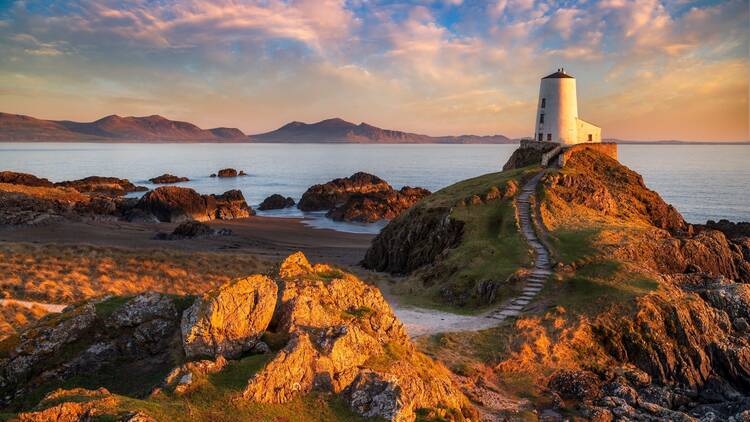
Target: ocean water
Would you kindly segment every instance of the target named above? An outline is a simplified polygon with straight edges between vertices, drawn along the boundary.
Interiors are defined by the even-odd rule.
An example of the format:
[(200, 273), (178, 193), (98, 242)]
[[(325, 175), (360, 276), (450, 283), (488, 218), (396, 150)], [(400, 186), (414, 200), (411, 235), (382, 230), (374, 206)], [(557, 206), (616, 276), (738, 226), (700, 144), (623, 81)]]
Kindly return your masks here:
[[(298, 199), (309, 186), (362, 171), (380, 176), (396, 188), (406, 185), (423, 187), (434, 191), (461, 180), (499, 170), (517, 145), (362, 145), (302, 144), (294, 145), (272, 144), (107, 144), (85, 143), (0, 143), (0, 169), (31, 173), (57, 182), (96, 175), (126, 178), (137, 184), (153, 188), (147, 179), (166, 173), (188, 177), (192, 180), (178, 185), (191, 187), (202, 193), (221, 193), (231, 189), (241, 189), (249, 204), (255, 207), (267, 196), (276, 193)], [(707, 220), (724, 218), (734, 221), (750, 221), (750, 145), (619, 145), (620, 161), (643, 175), (647, 185), (661, 194), (664, 199), (675, 206), (690, 222), (701, 223)], [(336, 223), (324, 218), (322, 213), (308, 213), (306, 223), (315, 226), (355, 232), (377, 232), (384, 224), (358, 224)], [(209, 175), (226, 166), (246, 171), (249, 176), (233, 178), (210, 178)], [(263, 213), (264, 215), (302, 217), (302, 213), (297, 208)]]

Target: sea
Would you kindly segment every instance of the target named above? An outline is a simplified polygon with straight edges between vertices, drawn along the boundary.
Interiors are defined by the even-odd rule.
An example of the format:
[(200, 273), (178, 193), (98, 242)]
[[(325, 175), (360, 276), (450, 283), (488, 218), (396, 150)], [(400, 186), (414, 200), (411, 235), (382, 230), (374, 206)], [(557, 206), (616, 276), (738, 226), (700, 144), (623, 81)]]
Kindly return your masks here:
[[(147, 179), (166, 173), (188, 177), (190, 181), (177, 185), (190, 187), (201, 193), (222, 193), (231, 189), (240, 189), (253, 209), (267, 196), (276, 193), (298, 200), (308, 187), (360, 171), (371, 173), (383, 178), (397, 189), (405, 185), (422, 187), (435, 191), (461, 180), (500, 170), (517, 145), (451, 145), (271, 144), (179, 144), (97, 143), (0, 143), (0, 169), (30, 173), (56, 182), (94, 175), (126, 178), (139, 185), (155, 188)], [(708, 220), (750, 221), (750, 145), (639, 145), (619, 145), (619, 161), (642, 175), (648, 187), (656, 191), (691, 223), (704, 223)], [(362, 224), (333, 222), (320, 213), (303, 213), (295, 208), (258, 213), (265, 216), (303, 218), (303, 222), (312, 226), (350, 232), (377, 233), (386, 223)], [(210, 178), (210, 174), (227, 167), (245, 171), (249, 176), (233, 178)]]

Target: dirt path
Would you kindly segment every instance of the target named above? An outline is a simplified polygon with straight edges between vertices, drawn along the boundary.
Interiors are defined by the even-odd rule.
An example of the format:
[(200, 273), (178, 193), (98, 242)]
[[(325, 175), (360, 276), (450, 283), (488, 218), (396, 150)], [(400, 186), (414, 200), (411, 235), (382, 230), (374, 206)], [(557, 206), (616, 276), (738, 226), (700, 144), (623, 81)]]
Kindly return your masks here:
[(0, 306), (10, 305), (15, 304), (27, 308), (31, 308), (35, 306), (40, 307), (46, 311), (52, 313), (57, 313), (61, 312), (67, 305), (52, 304), (36, 302), (20, 300), (12, 299), (0, 299)]
[(534, 230), (532, 220), (531, 197), (536, 193), (536, 187), (544, 172), (540, 172), (524, 184), (516, 200), (519, 227), (523, 235), (535, 253), (534, 267), (526, 279), (521, 294), (506, 301), (500, 307), (475, 315), (460, 315), (434, 310), (402, 306), (392, 297), (385, 295), (396, 314), (405, 325), (410, 336), (415, 337), (443, 332), (460, 331), (474, 331), (486, 329), (499, 325), (502, 321), (519, 316), (534, 299), (541, 290), (552, 272), (550, 253), (539, 239)]

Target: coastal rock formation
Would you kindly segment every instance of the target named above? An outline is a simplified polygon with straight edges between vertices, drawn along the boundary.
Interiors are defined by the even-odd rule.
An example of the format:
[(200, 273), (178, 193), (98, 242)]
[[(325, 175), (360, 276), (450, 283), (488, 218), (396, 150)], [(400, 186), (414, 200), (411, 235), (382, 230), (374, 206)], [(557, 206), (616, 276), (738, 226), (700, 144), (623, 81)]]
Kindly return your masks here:
[[(168, 405), (178, 395), (192, 410), (194, 398), (200, 399), (208, 391), (214, 391), (213, 400), (236, 411), (240, 400), (254, 401), (260, 410), (264, 404), (284, 403), (314, 391), (335, 394), (356, 414), (396, 421), (414, 421), (418, 415), (426, 419), (476, 420), (478, 415), (453, 380), (449, 371), (418, 351), (378, 289), (362, 282), (352, 275), (325, 264), (311, 265), (300, 252), (282, 262), (274, 279), (258, 274), (226, 284), (194, 300), (148, 292), (131, 298), (114, 297), (78, 304), (0, 343), (0, 409), (25, 409), (24, 419), (105, 417), (126, 420), (152, 420), (142, 409)], [(59, 390), (36, 404), (28, 393), (34, 389), (44, 389), (61, 382), (74, 386), (69, 390)], [(230, 380), (234, 384), (245, 375), (248, 384), (239, 395), (223, 386)], [(74, 388), (82, 381), (103, 387), (96, 391)], [(260, 341), (260, 336), (273, 340), (273, 348)], [(261, 362), (260, 368), (248, 368), (247, 362)], [(124, 396), (144, 398), (138, 401), (120, 398)], [(186, 361), (200, 356), (212, 358)], [(223, 380), (213, 385), (214, 376)], [(214, 394), (219, 389), (227, 394)]]
[(218, 171), (218, 173), (211, 174), (210, 177), (217, 177), (217, 175), (221, 178), (233, 177), (242, 176), (247, 176), (247, 175), (244, 171), (240, 170), (239, 173), (236, 169), (230, 168), (226, 168)]
[(149, 179), (150, 182), (156, 184), (171, 184), (175, 183), (186, 182), (190, 180), (189, 178), (185, 177), (180, 177), (165, 173), (165, 174)]
[(147, 191), (148, 187), (136, 186), (127, 179), (123, 179), (112, 177), (91, 176), (86, 178), (70, 181), (65, 181), (54, 184), (57, 186), (73, 188), (82, 193), (100, 194), (114, 196), (121, 196), (131, 192), (138, 192)]
[(51, 314), (17, 336), (11, 337), (15, 347), (2, 349), (0, 356), (0, 406), (12, 403), (24, 403), (28, 391), (55, 380), (64, 380), (79, 376), (97, 377), (102, 381), (102, 386), (119, 393), (140, 394), (150, 391), (153, 386), (146, 381), (141, 385), (130, 383), (125, 385), (117, 380), (124, 376), (134, 379), (150, 380), (153, 374), (166, 373), (174, 364), (170, 346), (179, 336), (179, 317), (181, 310), (172, 298), (158, 293), (145, 293), (131, 298), (107, 298), (97, 301), (91, 301), (69, 307), (61, 314)]
[(139, 201), (136, 207), (153, 215), (163, 222), (183, 222), (188, 220), (205, 221), (216, 219), (228, 219), (249, 217), (254, 214), (252, 210), (245, 201), (240, 190), (230, 190), (221, 195), (202, 195), (190, 188), (169, 186), (158, 188), (145, 194)]
[(51, 187), (55, 185), (46, 178), (40, 178), (31, 174), (8, 171), (0, 171), (0, 183), (4, 183), (40, 187)]
[(286, 198), (279, 194), (274, 194), (262, 200), (264, 201), (259, 205), (258, 209), (262, 211), (271, 210), (282, 209), (294, 206), (295, 202), (293, 198), (287, 196)]
[(403, 327), (377, 289), (363, 283), (350, 275), (323, 264), (313, 266), (299, 253), (289, 257), (278, 269), (282, 291), (278, 313), (277, 331), (288, 334), (290, 339), (286, 346), (258, 373), (250, 380), (243, 394), (245, 398), (262, 403), (283, 403), (314, 389), (342, 394), (351, 407), (361, 415), (385, 418), (389, 420), (414, 420), (416, 409), (432, 409), (441, 406), (467, 416), (474, 415), (463, 395), (454, 387), (448, 371), (417, 351), (407, 337)]
[(394, 219), (404, 211), (412, 206), (421, 199), (431, 194), (431, 192), (422, 188), (413, 188), (406, 186), (398, 191), (394, 190), (365, 193), (366, 194), (353, 194), (349, 196), (345, 203), (329, 211), (326, 216), (336, 221), (349, 221), (370, 223), (384, 219)]
[(502, 170), (506, 171), (525, 167), (535, 165), (537, 166), (541, 164), (543, 154), (547, 153), (556, 147), (556, 144), (544, 142), (526, 141), (522, 141), (521, 146), (515, 150), (503, 166)]
[(257, 275), (228, 283), (213, 291), (208, 292), (196, 300), (194, 304), (183, 313), (181, 326), (184, 350), (187, 357), (192, 358), (202, 356), (236, 358), (242, 353), (251, 349), (256, 345), (260, 336), (266, 329), (272, 318), (276, 304), (277, 284), (268, 277)]
[(326, 211), (334, 208), (344, 203), (352, 193), (358, 193), (362, 194), (372, 192), (389, 191), (393, 189), (388, 183), (376, 176), (362, 172), (358, 172), (347, 178), (338, 178), (324, 184), (315, 185), (309, 188), (302, 196), (298, 204), (298, 208), (303, 211)]
[(362, 172), (358, 172), (347, 178), (338, 178), (326, 183), (312, 186), (304, 193), (298, 204), (298, 208), (303, 211), (315, 211), (328, 210), (326, 216), (337, 221), (373, 222), (383, 219), (393, 219), (421, 199), (431, 193), (425, 189), (405, 186), (399, 191), (394, 190), (388, 183), (376, 176)]

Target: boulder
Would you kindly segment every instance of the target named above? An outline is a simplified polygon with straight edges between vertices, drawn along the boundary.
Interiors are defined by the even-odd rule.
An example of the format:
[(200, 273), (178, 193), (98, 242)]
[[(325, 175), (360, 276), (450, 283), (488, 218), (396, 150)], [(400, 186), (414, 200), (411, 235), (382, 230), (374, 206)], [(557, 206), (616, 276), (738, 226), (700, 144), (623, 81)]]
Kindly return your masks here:
[[(239, 218), (245, 218), (255, 214), (253, 210), (247, 204), (241, 191), (234, 189), (226, 192), (220, 195), (209, 195), (206, 197), (210, 215), (213, 214), (215, 218), (225, 220)], [(211, 213), (211, 207), (215, 207), (215, 212)]]
[(189, 181), (190, 179), (186, 177), (180, 177), (165, 173), (166, 174), (149, 179), (149, 181), (155, 184), (170, 184)]
[(158, 188), (145, 194), (139, 201), (136, 207), (153, 215), (161, 222), (182, 222), (190, 220), (203, 221), (209, 221), (215, 219), (230, 219), (247, 217), (254, 214), (253, 210), (246, 203), (240, 190), (231, 190), (219, 195), (201, 195), (191, 188), (168, 186)]
[(336, 221), (344, 221), (370, 223), (385, 219), (392, 220), (423, 198), (431, 194), (431, 192), (422, 188), (414, 188), (406, 186), (399, 191), (393, 190), (350, 195), (344, 204), (329, 211), (326, 216)]
[(184, 349), (187, 357), (192, 358), (203, 356), (215, 357), (220, 356), (235, 358), (254, 347), (270, 322), (276, 306), (278, 289), (276, 283), (268, 277), (257, 275), (233, 281), (203, 295), (189, 308), (183, 314), (181, 328)]
[(131, 192), (138, 192), (147, 191), (148, 188), (141, 186), (136, 186), (127, 179), (123, 179), (112, 177), (91, 176), (86, 178), (70, 181), (65, 181), (54, 184), (56, 186), (69, 187), (83, 193), (94, 194), (100, 194), (114, 196), (121, 196)]
[(152, 214), (160, 221), (165, 222), (181, 222), (189, 220), (207, 221), (212, 219), (206, 203), (205, 197), (191, 188), (169, 186), (167, 187), (160, 187), (145, 194), (137, 204), (137, 208)]
[(274, 194), (262, 200), (264, 201), (259, 205), (258, 209), (262, 211), (271, 210), (282, 209), (294, 206), (295, 202), (293, 198), (287, 196), (286, 198), (279, 194)]
[(185, 238), (192, 238), (202, 236), (208, 236), (214, 234), (214, 230), (208, 225), (204, 223), (195, 221), (189, 221), (180, 224), (173, 230), (172, 235), (176, 237)]
[(230, 168), (224, 168), (226, 169), (222, 169), (217, 172), (218, 177), (222, 178), (227, 177), (232, 177), (243, 176), (248, 175), (243, 171), (238, 172), (236, 169)]
[(298, 208), (303, 211), (314, 211), (329, 210), (343, 204), (353, 192), (362, 194), (372, 192), (389, 191), (393, 189), (388, 183), (376, 176), (363, 172), (359, 172), (349, 177), (335, 179), (324, 184), (315, 185), (309, 188), (303, 195), (298, 204)]
[(46, 178), (40, 178), (30, 174), (8, 171), (2, 171), (0, 174), (0, 183), (4, 183), (42, 187), (51, 187), (55, 185)]

